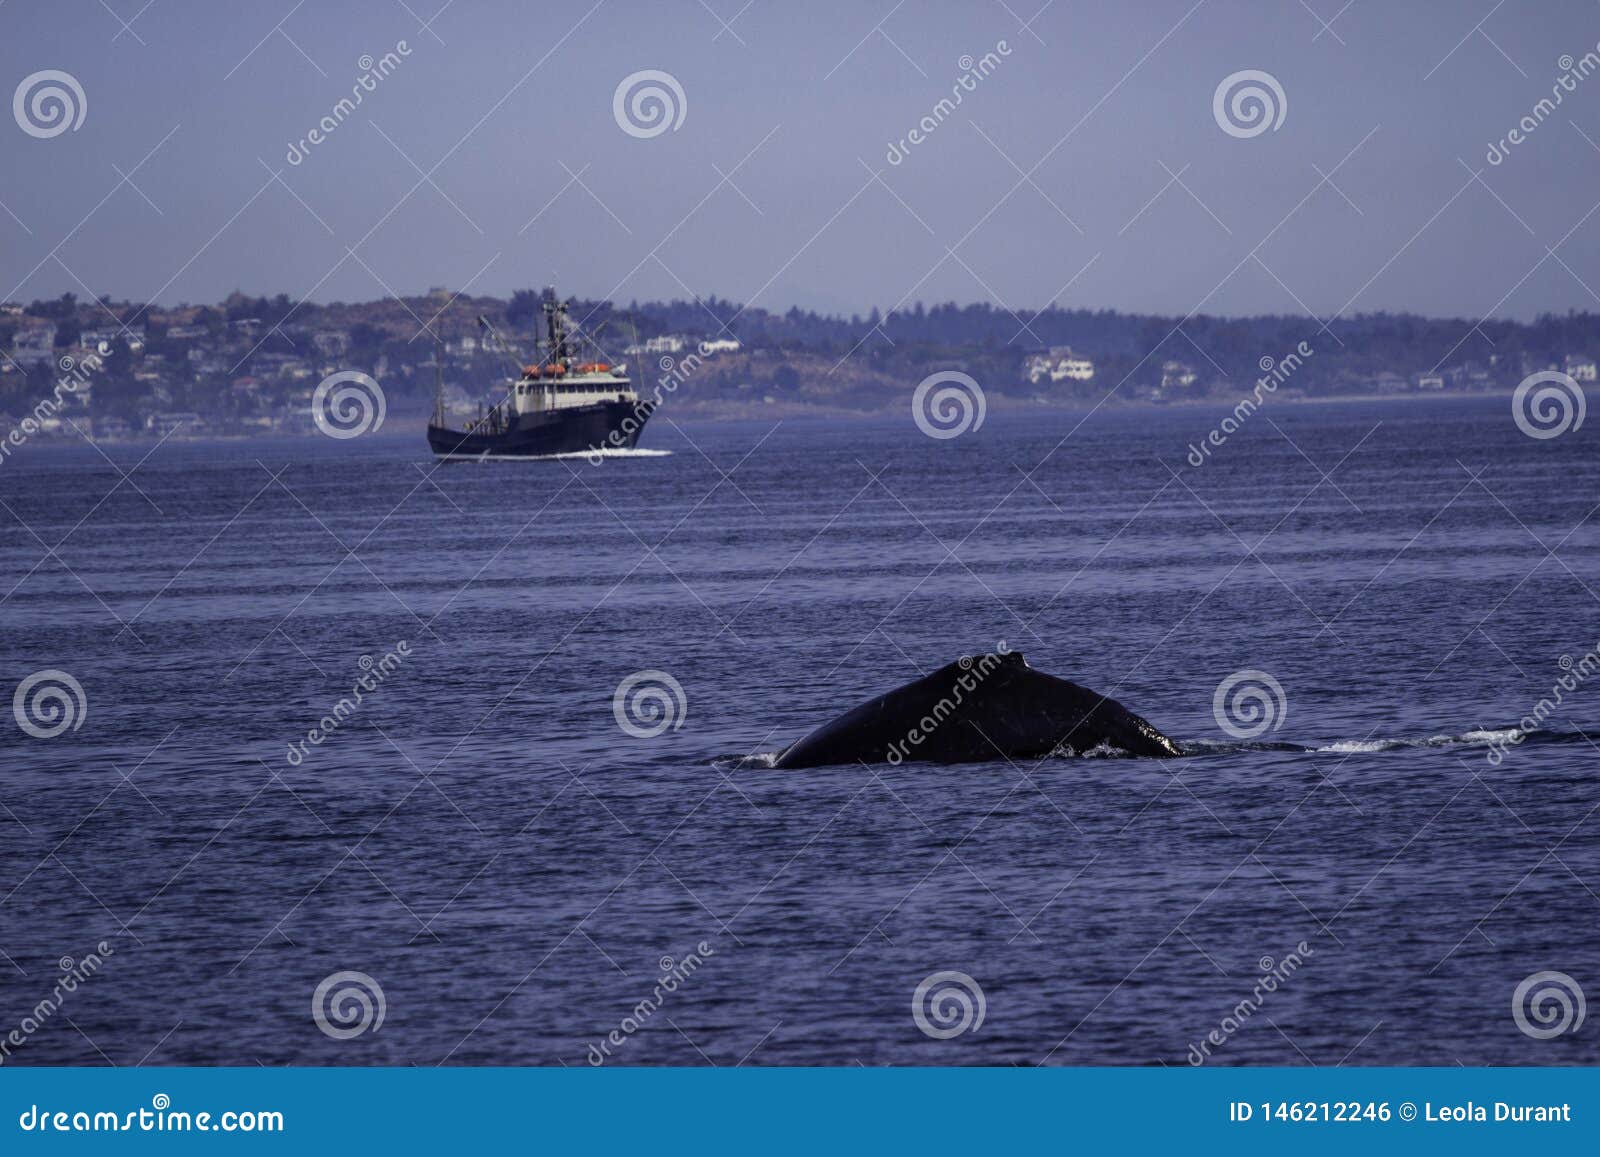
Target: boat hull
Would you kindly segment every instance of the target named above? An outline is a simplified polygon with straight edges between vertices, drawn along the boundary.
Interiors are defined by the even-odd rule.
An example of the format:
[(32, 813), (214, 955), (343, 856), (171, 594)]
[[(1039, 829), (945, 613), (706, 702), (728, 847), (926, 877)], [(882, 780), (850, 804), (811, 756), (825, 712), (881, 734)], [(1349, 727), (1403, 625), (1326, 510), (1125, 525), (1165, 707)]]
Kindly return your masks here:
[(616, 401), (520, 415), (514, 428), (501, 432), (460, 431), (430, 424), (427, 431), (430, 448), (437, 457), (449, 461), (466, 461), (499, 458), (536, 458), (567, 454), (586, 454), (607, 450), (634, 448), (654, 405), (642, 400), (635, 402)]

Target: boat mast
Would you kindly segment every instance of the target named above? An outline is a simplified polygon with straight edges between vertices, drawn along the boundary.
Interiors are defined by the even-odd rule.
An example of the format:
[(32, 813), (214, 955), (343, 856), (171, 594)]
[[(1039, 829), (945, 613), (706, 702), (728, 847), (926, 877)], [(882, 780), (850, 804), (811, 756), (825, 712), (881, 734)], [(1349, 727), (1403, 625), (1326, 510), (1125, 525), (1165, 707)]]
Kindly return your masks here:
[(435, 392), (433, 424), (437, 427), (444, 428), (445, 406), (444, 386), (442, 374), (442, 347), (438, 340), (435, 340)]

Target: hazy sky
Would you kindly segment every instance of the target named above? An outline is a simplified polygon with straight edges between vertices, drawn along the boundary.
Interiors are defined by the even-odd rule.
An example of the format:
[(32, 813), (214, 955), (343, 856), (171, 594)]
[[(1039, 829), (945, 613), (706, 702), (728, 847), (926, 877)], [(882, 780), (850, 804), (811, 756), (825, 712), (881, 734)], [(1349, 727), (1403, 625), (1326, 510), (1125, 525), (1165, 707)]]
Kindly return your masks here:
[[(793, 304), (842, 311), (946, 300), (1224, 314), (1410, 310), (1436, 315), (1511, 315), (1600, 307), (1600, 73), (1574, 82), (1548, 117), (1535, 113), (1572, 58), (1600, 50), (1600, 6), (1591, 0), (1175, 0), (923, 0), (807, 3), (754, 0), (575, 1), (445, 0), (9, 0), (0, 6), (0, 74), (9, 93), (42, 69), (68, 72), (83, 90), (82, 125), (49, 137), (29, 135), (14, 115), (0, 130), (0, 293), (25, 300), (73, 290), (165, 303), (214, 300), (232, 290), (351, 301), (442, 286), (498, 293), (555, 280), (564, 293), (620, 299), (717, 295), (781, 310)], [(1282, 124), (1253, 136), (1226, 133), (1213, 113), (1218, 83), (1242, 69), (1268, 72), (1283, 89)], [(642, 69), (670, 73), (684, 93), (681, 124), (653, 136), (629, 135), (613, 114), (618, 83)], [(364, 60), (390, 51), (400, 63), (294, 165), (286, 155), (357, 86)], [(947, 116), (934, 111), (975, 57), (998, 61)], [(1496, 165), (1485, 154), (1528, 116), (1541, 122)], [(893, 165), (886, 154), (926, 116), (937, 126)]]

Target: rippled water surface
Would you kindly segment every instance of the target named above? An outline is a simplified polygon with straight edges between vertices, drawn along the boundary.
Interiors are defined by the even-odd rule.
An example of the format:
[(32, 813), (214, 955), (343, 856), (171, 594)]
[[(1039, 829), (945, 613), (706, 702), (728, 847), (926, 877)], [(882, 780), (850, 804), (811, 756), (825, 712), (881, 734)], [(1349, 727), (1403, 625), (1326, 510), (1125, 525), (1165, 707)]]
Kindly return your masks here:
[[(1561, 970), (1600, 993), (1600, 782), (1595, 775), (1600, 679), (1568, 692), (1541, 732), (1494, 764), (1485, 736), (1514, 726), (1600, 638), (1596, 428), (1542, 441), (1523, 436), (1496, 401), (1281, 406), (1256, 415), (1199, 469), (1184, 460), (1221, 410), (991, 415), (979, 431), (935, 442), (907, 421), (652, 425), (643, 442), (669, 456), (434, 468), (417, 437), (112, 448), (26, 446), (0, 467), (0, 656), (6, 692), (41, 669), (71, 673), (88, 702), (76, 731), (32, 739), (6, 718), (0, 790), (0, 1030), (21, 1025), (73, 961), (105, 942), (113, 951), (5, 1063), (579, 1064), (614, 1029), (613, 1064), (1179, 1064), (1214, 1029), (1216, 1063), (1593, 1063), (1595, 1027), (1537, 1041), (1512, 1016), (1513, 990), (1534, 972)], [(773, 771), (738, 757), (773, 751), (855, 702), (1003, 640), (1039, 668), (1112, 694), (1195, 751), (1179, 761), (1087, 759)], [(1218, 727), (1212, 693), (1228, 675), (1268, 672), (1285, 691), (1270, 739), (1315, 751), (1251, 750)], [(311, 1001), (323, 979), (353, 969), (382, 988), (383, 1024), (345, 1041), (318, 1030)], [(983, 1023), (946, 1040), (918, 1029), (912, 993), (936, 971), (964, 972), (982, 992)], [(612, 711), (617, 685), (638, 671), (666, 672), (682, 687), (686, 708), (655, 738), (626, 735)], [(409, 651), (324, 742), (288, 756), (364, 672), (403, 641)], [(1293, 952), (1300, 964), (1239, 1023), (1228, 1019)], [(657, 982), (700, 961), (654, 1008)]]

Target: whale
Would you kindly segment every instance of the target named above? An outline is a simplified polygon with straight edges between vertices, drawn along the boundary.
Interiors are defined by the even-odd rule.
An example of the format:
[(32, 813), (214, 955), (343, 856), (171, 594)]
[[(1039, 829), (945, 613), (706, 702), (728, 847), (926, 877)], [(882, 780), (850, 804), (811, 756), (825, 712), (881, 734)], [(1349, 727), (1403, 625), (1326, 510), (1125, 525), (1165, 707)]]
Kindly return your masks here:
[(835, 765), (920, 762), (944, 764), (987, 762), (1109, 749), (1135, 757), (1168, 758), (1183, 754), (1178, 745), (1146, 720), (1114, 700), (1075, 683), (1030, 668), (1021, 652), (1003, 651), (976, 656), (966, 656), (912, 682), (871, 699), (807, 733), (774, 757), (774, 768), (793, 769)]

